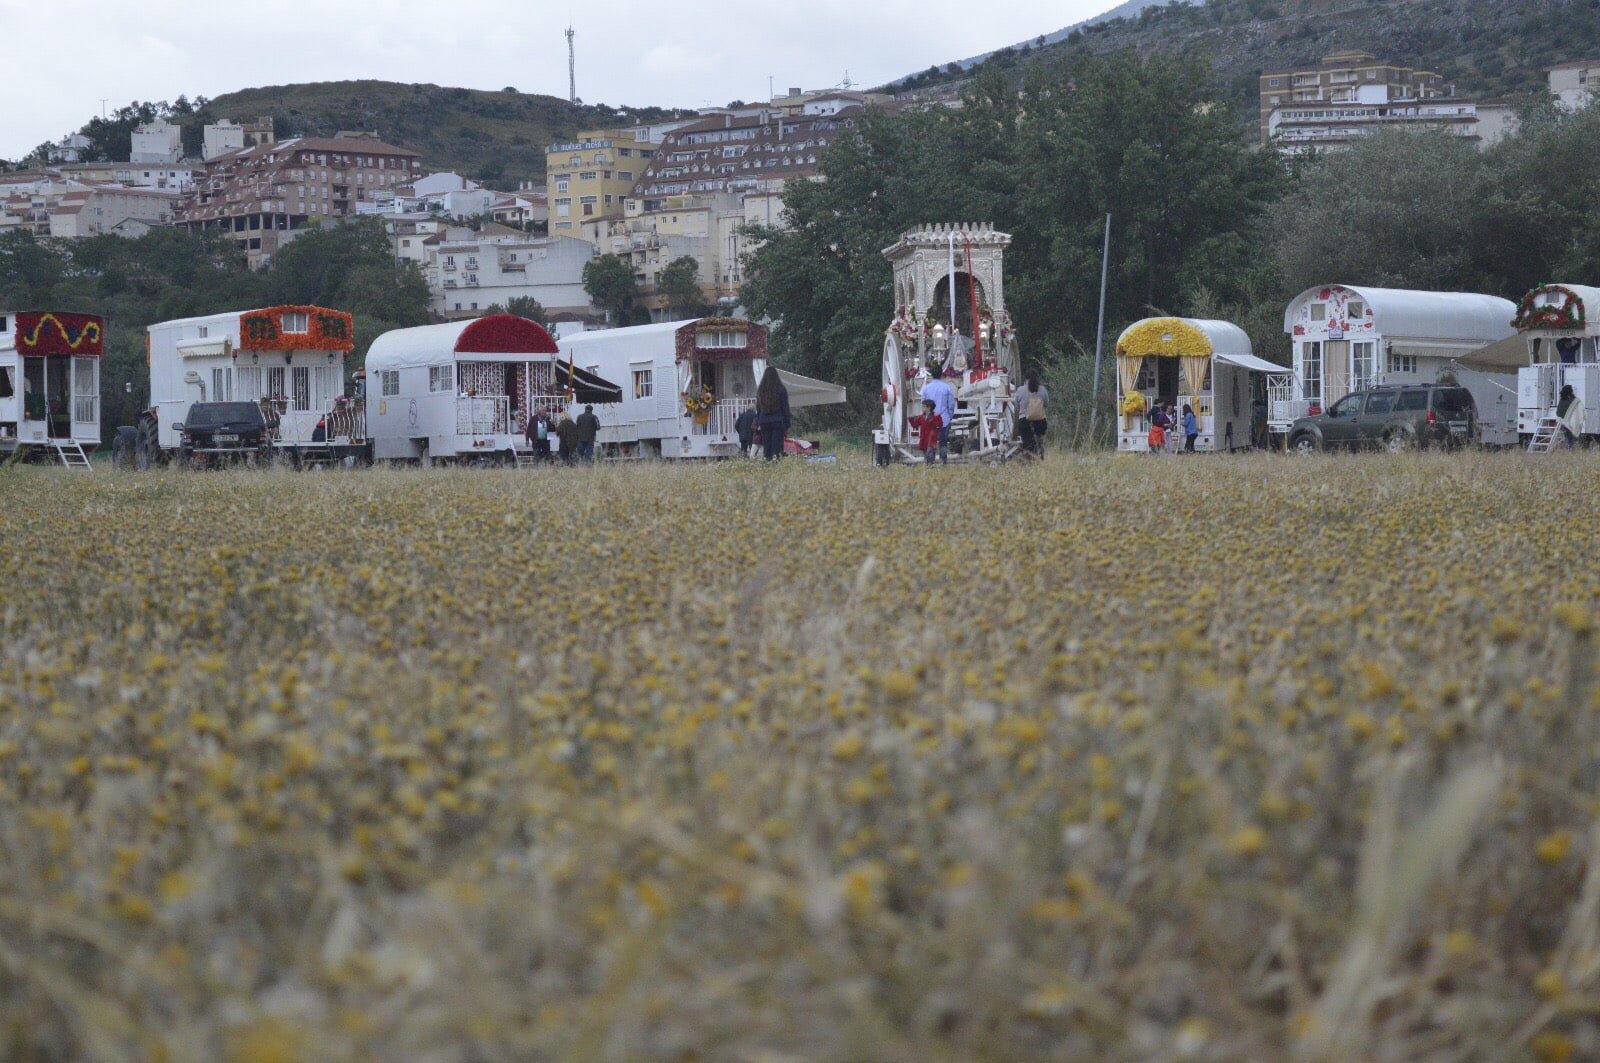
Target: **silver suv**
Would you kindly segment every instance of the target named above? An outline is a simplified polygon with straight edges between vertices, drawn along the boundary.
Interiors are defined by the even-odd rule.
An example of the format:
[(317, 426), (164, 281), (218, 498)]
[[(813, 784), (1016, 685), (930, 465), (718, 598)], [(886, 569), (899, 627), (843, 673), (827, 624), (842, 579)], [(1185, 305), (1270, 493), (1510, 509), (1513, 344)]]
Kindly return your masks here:
[(1455, 384), (1386, 385), (1346, 395), (1323, 412), (1295, 420), (1288, 433), (1288, 449), (1298, 453), (1311, 453), (1326, 448), (1349, 448), (1383, 447), (1393, 452), (1428, 446), (1457, 446), (1477, 441), (1479, 429), (1474, 398), (1468, 390)]

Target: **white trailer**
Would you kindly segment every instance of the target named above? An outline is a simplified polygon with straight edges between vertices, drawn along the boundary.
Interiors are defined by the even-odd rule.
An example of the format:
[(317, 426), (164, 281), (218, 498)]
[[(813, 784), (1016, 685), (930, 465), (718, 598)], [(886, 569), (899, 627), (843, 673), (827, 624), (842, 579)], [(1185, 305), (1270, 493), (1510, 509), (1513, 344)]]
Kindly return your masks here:
[[(597, 411), (601, 426), (597, 442), (602, 453), (612, 457), (687, 458), (732, 457), (741, 454), (735, 424), (740, 414), (754, 405), (757, 385), (767, 366), (768, 332), (764, 326), (737, 318), (707, 318), (577, 333), (560, 339), (561, 356), (581, 371), (618, 381), (622, 386), (621, 403)], [(846, 401), (845, 388), (779, 369), (779, 374), (788, 389), (791, 409)], [(706, 408), (691, 412), (690, 399), (703, 395)]]
[(525, 429), (531, 413), (560, 411), (572, 404), (617, 404), (622, 389), (582, 367), (572, 372), (548, 332), (536, 322), (506, 313), (476, 319), (394, 330), (377, 337), (367, 355), (368, 421), (374, 459), (394, 460), (509, 463), (526, 448)]
[(1273, 433), (1286, 433), (1295, 419), (1324, 409), (1348, 393), (1381, 384), (1432, 383), (1449, 372), (1474, 395), (1483, 443), (1507, 443), (1516, 439), (1509, 400), (1515, 382), (1509, 373), (1462, 372), (1461, 360), (1488, 345), (1514, 335), (1512, 320), (1516, 307), (1509, 300), (1485, 294), (1403, 290), (1332, 284), (1307, 289), (1287, 305), (1283, 324), (1293, 343), (1292, 379), (1269, 393), (1269, 426)]
[(181, 433), (177, 430), (194, 402), (253, 402), (261, 407), (274, 449), (291, 460), (321, 461), (363, 456), (367, 453), (364, 410), (359, 396), (346, 396), (344, 359), (353, 346), (353, 323), (348, 313), (310, 305), (284, 305), (240, 312), (236, 311), (156, 323), (148, 327), (147, 350), (150, 378), (150, 402), (137, 427), (135, 443), (143, 465), (152, 457), (176, 455), (181, 450)]
[(103, 322), (98, 316), (60, 312), (0, 312), (0, 453), (42, 452), (70, 466), (88, 467), (86, 452), (92, 452), (100, 442), (99, 380), (103, 343)]
[(1292, 377), (1290, 370), (1254, 356), (1248, 335), (1235, 324), (1214, 320), (1163, 317), (1143, 319), (1126, 329), (1116, 342), (1118, 432), (1116, 449), (1123, 452), (1148, 452), (1150, 417), (1156, 404), (1175, 405), (1181, 421), (1171, 432), (1182, 443), (1181, 412), (1189, 404), (1197, 418), (1196, 451), (1229, 451), (1258, 445), (1258, 431), (1265, 429), (1265, 396), (1270, 388), (1285, 385)]

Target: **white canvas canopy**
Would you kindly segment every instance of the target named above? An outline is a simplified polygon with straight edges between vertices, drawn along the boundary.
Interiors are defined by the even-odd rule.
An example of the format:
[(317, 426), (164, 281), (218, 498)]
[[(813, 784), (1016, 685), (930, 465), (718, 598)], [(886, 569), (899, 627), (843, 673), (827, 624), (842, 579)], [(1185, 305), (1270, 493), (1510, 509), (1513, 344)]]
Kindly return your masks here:
[(1250, 354), (1219, 353), (1215, 356), (1218, 361), (1243, 368), (1247, 370), (1266, 373), (1291, 373), (1291, 368), (1270, 362)]
[(846, 390), (844, 386), (808, 377), (782, 369), (778, 369), (779, 378), (788, 390), (790, 407), (795, 408), (843, 403), (846, 401)]

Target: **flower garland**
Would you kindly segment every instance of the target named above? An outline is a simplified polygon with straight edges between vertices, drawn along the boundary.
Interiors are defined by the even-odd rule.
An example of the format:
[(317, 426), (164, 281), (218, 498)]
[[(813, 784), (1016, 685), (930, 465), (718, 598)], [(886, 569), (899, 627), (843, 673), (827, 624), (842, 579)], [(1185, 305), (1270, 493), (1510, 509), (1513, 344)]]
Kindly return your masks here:
[(914, 307), (902, 304), (896, 308), (895, 316), (888, 330), (897, 338), (906, 341), (911, 341), (922, 335), (927, 325), (926, 321), (919, 319)]
[(996, 336), (1001, 343), (1009, 343), (1014, 333), (1012, 321), (1008, 312), (1003, 309), (997, 312), (985, 308), (979, 313), (980, 323), (990, 325), (992, 335)]
[[(309, 305), (295, 306), (290, 305), (246, 312), (240, 316), (240, 349), (255, 351), (322, 351), (349, 352), (353, 347), (353, 331), (352, 316), (347, 313)], [(289, 332), (283, 326), (284, 315), (298, 315), (305, 318), (303, 331)]]
[[(1517, 315), (1511, 324), (1519, 330), (1542, 329), (1583, 329), (1586, 323), (1586, 313), (1584, 305), (1575, 293), (1556, 284), (1545, 284), (1529, 290), (1519, 302)], [(1534, 299), (1545, 294), (1561, 294), (1565, 298), (1558, 304), (1534, 305)]]
[(27, 355), (60, 355), (101, 356), (103, 352), (103, 328), (101, 318), (93, 315), (49, 312), (37, 313), (23, 312), (15, 316), (15, 345), (18, 352)]

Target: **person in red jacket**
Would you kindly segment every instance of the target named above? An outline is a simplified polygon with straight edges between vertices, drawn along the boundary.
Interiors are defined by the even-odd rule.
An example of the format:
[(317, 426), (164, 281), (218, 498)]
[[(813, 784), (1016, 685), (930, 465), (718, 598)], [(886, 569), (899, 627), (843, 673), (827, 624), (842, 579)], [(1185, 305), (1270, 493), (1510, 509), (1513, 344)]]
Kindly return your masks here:
[(935, 409), (935, 401), (926, 398), (923, 402), (923, 413), (919, 416), (914, 416), (909, 419), (909, 424), (919, 430), (918, 447), (923, 451), (926, 463), (931, 466), (935, 463), (939, 447), (940, 431), (943, 424), (942, 419)]

